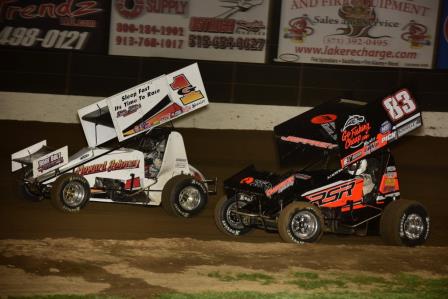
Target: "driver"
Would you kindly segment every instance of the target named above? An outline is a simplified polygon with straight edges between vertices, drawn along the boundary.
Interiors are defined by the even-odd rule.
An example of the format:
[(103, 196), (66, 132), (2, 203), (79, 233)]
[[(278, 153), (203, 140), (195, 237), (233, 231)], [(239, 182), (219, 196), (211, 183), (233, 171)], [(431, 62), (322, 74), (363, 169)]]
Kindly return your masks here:
[(363, 195), (365, 196), (370, 193), (373, 189), (375, 185), (371, 174), (367, 173), (368, 163), (366, 159), (363, 159), (359, 161), (352, 164), (348, 167), (348, 172), (349, 174), (358, 178), (362, 178), (363, 180)]

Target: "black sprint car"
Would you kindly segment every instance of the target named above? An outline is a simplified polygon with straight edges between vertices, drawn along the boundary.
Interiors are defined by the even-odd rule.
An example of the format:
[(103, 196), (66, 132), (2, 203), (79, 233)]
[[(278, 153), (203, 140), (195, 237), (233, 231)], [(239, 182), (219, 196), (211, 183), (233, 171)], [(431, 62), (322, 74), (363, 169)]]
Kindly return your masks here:
[(416, 201), (400, 199), (400, 188), (394, 159), (389, 148), (390, 143), (422, 125), (422, 116), (413, 97), (405, 88), (379, 101), (363, 102), (342, 99), (330, 101), (278, 125), (274, 129), (280, 160), (287, 163), (299, 159), (306, 159), (309, 164), (299, 170), (293, 170), (281, 175), (256, 170), (254, 166), (247, 167), (224, 182), (225, 195), (218, 203), (215, 210), (215, 218), (218, 228), (226, 234), (235, 236), (242, 235), (257, 227), (267, 230), (277, 230), (284, 241), (297, 243), (318, 242), (324, 232), (366, 234), (369, 224), (379, 223), (379, 231), (386, 244), (414, 246), (423, 244), (428, 238), (430, 227), (429, 216), (423, 205)]

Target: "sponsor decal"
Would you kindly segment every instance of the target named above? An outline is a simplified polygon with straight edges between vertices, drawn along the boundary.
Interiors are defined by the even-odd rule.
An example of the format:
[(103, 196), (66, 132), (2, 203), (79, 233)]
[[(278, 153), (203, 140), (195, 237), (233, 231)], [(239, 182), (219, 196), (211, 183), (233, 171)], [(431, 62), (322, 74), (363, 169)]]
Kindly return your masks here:
[(386, 169), (387, 172), (391, 172), (396, 171), (396, 167), (394, 166), (388, 166)]
[(301, 195), (303, 196), (312, 202), (317, 202), (319, 206), (332, 207), (337, 207), (345, 205), (349, 200), (356, 201), (360, 201), (362, 198), (362, 185), (363, 179), (354, 179), (347, 181), (340, 181), (322, 188), (315, 190), (310, 191)]
[(314, 140), (304, 138), (293, 136), (283, 136), (282, 135), (281, 140), (295, 143), (299, 143), (317, 147), (329, 149), (332, 149), (338, 147), (336, 146), (338, 145), (325, 142)]
[(341, 160), (342, 162), (342, 167), (344, 167), (351, 163), (352, 163), (358, 160), (362, 157), (364, 156), (363, 153), (363, 149), (357, 151), (356, 152), (349, 155)]
[(356, 202), (358, 203), (354, 203), (351, 205), (347, 205), (342, 207), (341, 210), (342, 212), (346, 212), (350, 211), (350, 209), (356, 210), (359, 209), (367, 207), (360, 202)]
[(254, 178), (252, 177), (247, 177), (243, 179), (240, 181), (240, 184), (249, 184), (249, 185), (254, 182)]
[(337, 118), (337, 116), (333, 114), (322, 114), (324, 115), (319, 115), (314, 117), (311, 119), (311, 123), (316, 124), (326, 124), (332, 122), (334, 122)]
[(288, 188), (294, 185), (294, 176), (291, 176), (289, 177), (283, 181), (271, 188), (266, 190), (265, 193), (267, 197), (271, 197), (273, 194), (282, 192)]
[(272, 184), (270, 182), (258, 179), (256, 179), (252, 177), (245, 177), (247, 178), (243, 178), (240, 182), (240, 184), (246, 184), (252, 187), (259, 188), (265, 190), (271, 188), (272, 188)]
[(321, 127), (325, 130), (327, 134), (329, 134), (331, 138), (335, 141), (337, 140), (337, 138), (335, 122), (331, 122), (327, 123), (321, 124)]
[(307, 180), (311, 179), (311, 176), (306, 174), (301, 173), (297, 173), (293, 176), (296, 178), (303, 180)]
[(83, 155), (80, 157), (80, 160), (83, 160), (87, 158), (92, 154), (88, 153)]
[(364, 142), (370, 138), (370, 134), (369, 133), (371, 128), (370, 123), (367, 122), (364, 116), (358, 115), (353, 115), (348, 118), (343, 127), (342, 132), (342, 142), (344, 142), (344, 149), (355, 148), (361, 146)]
[(250, 202), (252, 201), (257, 197), (255, 196), (243, 193), (238, 193), (237, 197), (239, 201)]
[(155, 89), (151, 90), (151, 84), (146, 85), (142, 87), (143, 83), (140, 87), (133, 89), (133, 91), (125, 93), (126, 94), (121, 95), (121, 103), (114, 103), (114, 108), (113, 108), (116, 113), (116, 118), (125, 117), (132, 114), (136, 112), (142, 108), (141, 102), (150, 100), (152, 99), (147, 99), (158, 94), (161, 92), (160, 88)]
[(385, 121), (381, 124), (380, 131), (383, 134), (385, 134), (391, 131), (392, 127), (391, 123), (389, 121)]
[(343, 171), (345, 170), (342, 168), (341, 168), (337, 170), (331, 174), (327, 176), (327, 180), (332, 178), (337, 175)]
[(57, 165), (64, 163), (64, 161), (62, 153), (58, 152), (50, 156), (45, 158), (46, 159), (40, 160), (38, 162), (38, 172), (42, 172), (41, 173), (48, 169), (49, 169)]
[(378, 132), (377, 136), (365, 142), (363, 147), (355, 151), (354, 153), (350, 154), (341, 160), (341, 166), (344, 167), (381, 148), (385, 146), (392, 141), (397, 139), (398, 137), (397, 131), (391, 131), (385, 134), (379, 133)]
[(105, 161), (101, 163), (87, 165), (83, 165), (75, 169), (74, 173), (84, 176), (96, 173), (106, 172), (110, 172), (119, 170), (139, 168), (140, 164), (140, 160), (121, 160), (117, 160)]
[(193, 102), (200, 100), (204, 98), (204, 96), (200, 90), (196, 90), (196, 87), (191, 84), (184, 74), (180, 74), (180, 75), (174, 77), (173, 79), (173, 83), (170, 84), (170, 86), (173, 91), (177, 91), (177, 93), (181, 96), (180, 101), (185, 105), (187, 105)]
[(181, 114), (183, 111), (181, 107), (175, 103), (174, 103), (169, 106), (154, 116), (150, 118), (129, 130), (127, 131), (123, 131), (123, 136), (128, 137), (126, 136), (131, 136), (146, 129), (169, 120)]
[(393, 172), (388, 172), (383, 175), (380, 185), (379, 191), (383, 194), (399, 191), (399, 187), (398, 180), (397, 172)]
[(421, 120), (422, 119), (418, 118), (417, 119), (410, 122), (398, 128), (398, 137), (400, 137), (421, 126), (422, 124)]
[(377, 136), (381, 136), (381, 143), (379, 147), (381, 147), (394, 140), (397, 139), (397, 131), (393, 131), (393, 132), (386, 133), (386, 135), (380, 135), (380, 134)]
[(132, 104), (128, 106), (127, 109), (125, 109), (117, 111), (117, 118), (121, 117), (125, 117), (132, 114), (136, 112), (141, 108), (141, 104)]

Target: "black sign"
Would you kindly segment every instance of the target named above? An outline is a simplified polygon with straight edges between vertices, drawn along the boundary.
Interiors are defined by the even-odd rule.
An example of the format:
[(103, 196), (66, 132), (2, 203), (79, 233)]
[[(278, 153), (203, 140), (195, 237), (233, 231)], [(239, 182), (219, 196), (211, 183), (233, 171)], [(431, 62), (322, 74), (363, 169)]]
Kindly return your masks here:
[(7, 47), (20, 47), (42, 49), (50, 49), (67, 50), (91, 52), (105, 52), (106, 12), (107, 1), (67, 0), (0, 0), (0, 46)]

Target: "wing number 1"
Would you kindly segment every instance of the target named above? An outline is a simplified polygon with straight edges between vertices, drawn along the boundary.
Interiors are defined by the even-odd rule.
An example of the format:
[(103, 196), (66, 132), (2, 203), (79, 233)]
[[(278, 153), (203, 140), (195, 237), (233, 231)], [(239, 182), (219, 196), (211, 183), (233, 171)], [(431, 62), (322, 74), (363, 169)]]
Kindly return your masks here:
[(417, 109), (416, 104), (410, 93), (405, 89), (398, 91), (395, 95), (385, 98), (382, 103), (384, 108), (388, 114), (391, 120), (395, 122), (407, 115), (412, 113)]

